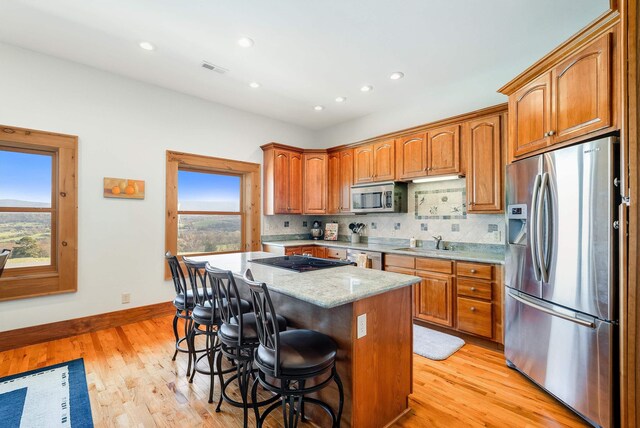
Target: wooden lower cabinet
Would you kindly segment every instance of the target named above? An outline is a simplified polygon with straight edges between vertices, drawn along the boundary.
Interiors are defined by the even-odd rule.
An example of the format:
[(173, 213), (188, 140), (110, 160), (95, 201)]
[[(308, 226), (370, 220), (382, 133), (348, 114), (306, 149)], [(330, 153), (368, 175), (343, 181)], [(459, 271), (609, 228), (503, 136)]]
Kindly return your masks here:
[(414, 317), (423, 320), (447, 326), (453, 326), (453, 277), (450, 275), (418, 271), (416, 275), (422, 278), (421, 282), (415, 286), (414, 291)]
[(502, 269), (500, 265), (431, 258), (394, 255), (385, 255), (385, 271), (418, 276), (423, 280), (413, 286), (413, 319), (435, 324), (503, 344), (502, 305), (503, 296)]

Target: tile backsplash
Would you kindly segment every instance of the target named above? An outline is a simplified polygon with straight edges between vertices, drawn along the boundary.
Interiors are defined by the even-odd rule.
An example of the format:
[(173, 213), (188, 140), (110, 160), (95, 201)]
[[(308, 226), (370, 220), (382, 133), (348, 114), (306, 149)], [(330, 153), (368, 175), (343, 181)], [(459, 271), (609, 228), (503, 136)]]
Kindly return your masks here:
[[(310, 226), (315, 219), (321, 221), (323, 225), (327, 222), (339, 222), (339, 235), (350, 235), (348, 224), (354, 222), (360, 222), (366, 225), (361, 235), (373, 238), (397, 238), (408, 239), (412, 237), (424, 241), (432, 241), (434, 236), (440, 235), (445, 242), (456, 242), (490, 244), (503, 244), (505, 240), (505, 223), (503, 214), (470, 214), (466, 212), (465, 179), (459, 179), (432, 183), (408, 184), (408, 213), (398, 213), (355, 215), (337, 215), (315, 216), (287, 215), (263, 216), (262, 235), (284, 235), (309, 233), (309, 226), (302, 226), (305, 222)], [(283, 226), (288, 221), (288, 227)]]

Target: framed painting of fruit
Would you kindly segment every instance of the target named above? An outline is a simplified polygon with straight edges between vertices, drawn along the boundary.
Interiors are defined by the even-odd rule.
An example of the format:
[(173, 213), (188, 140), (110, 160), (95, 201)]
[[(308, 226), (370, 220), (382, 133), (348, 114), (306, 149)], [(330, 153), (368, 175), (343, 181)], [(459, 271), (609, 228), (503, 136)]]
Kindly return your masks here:
[(144, 180), (139, 180), (116, 178), (104, 177), (104, 185), (103, 194), (105, 198), (113, 198), (136, 199), (144, 199), (145, 191), (145, 184)]

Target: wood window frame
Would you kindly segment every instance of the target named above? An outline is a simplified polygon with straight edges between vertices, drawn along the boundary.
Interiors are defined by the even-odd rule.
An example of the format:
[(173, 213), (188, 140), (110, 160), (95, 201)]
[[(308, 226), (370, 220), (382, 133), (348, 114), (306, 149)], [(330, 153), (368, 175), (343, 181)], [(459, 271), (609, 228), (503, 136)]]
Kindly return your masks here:
[[(177, 254), (178, 225), (178, 170), (184, 170), (209, 173), (242, 176), (241, 189), (240, 212), (242, 219), (242, 228), (241, 232), (242, 240), (241, 251), (259, 251), (261, 246), (260, 221), (261, 193), (261, 168), (260, 164), (166, 150), (166, 211), (165, 234), (165, 252), (170, 251), (173, 255)], [(164, 278), (170, 280), (171, 274), (167, 264), (165, 263)]]
[(9, 126), (0, 125), (0, 148), (22, 152), (46, 153), (52, 155), (52, 207), (48, 209), (21, 209), (20, 212), (52, 212), (52, 230), (51, 234), (52, 248), (50, 265), (19, 268), (5, 269), (0, 280), (0, 301), (72, 292), (77, 291), (77, 236), (78, 232), (77, 221), (77, 172), (78, 168), (77, 153), (78, 137), (74, 136)]

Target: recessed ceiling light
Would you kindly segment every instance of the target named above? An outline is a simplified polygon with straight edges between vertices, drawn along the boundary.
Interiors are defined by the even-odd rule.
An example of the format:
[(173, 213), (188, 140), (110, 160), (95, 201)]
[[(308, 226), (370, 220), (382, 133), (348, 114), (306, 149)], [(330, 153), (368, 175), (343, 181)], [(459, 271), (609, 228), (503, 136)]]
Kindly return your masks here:
[(249, 85), (250, 87), (256, 89), (254, 88), (259, 88), (261, 85), (257, 82), (253, 82), (249, 83)]
[(373, 86), (369, 85), (364, 85), (366, 86), (363, 86), (359, 89), (363, 92), (369, 92), (373, 90)]
[(320, 111), (324, 110), (324, 106), (320, 105), (316, 105), (315, 107), (314, 105), (314, 110), (319, 111)]
[(155, 46), (149, 42), (145, 41), (139, 43), (140, 48), (144, 49), (145, 50), (151, 51), (155, 49)]
[(392, 80), (398, 80), (404, 77), (404, 73), (397, 71), (398, 72), (394, 72), (388, 77)]
[(254, 41), (251, 38), (247, 37), (243, 37), (237, 40), (238, 45), (244, 48), (248, 48), (253, 46), (254, 45)]
[(339, 103), (345, 102), (346, 101), (346, 97), (344, 97), (340, 96), (340, 97), (335, 98), (335, 101)]

